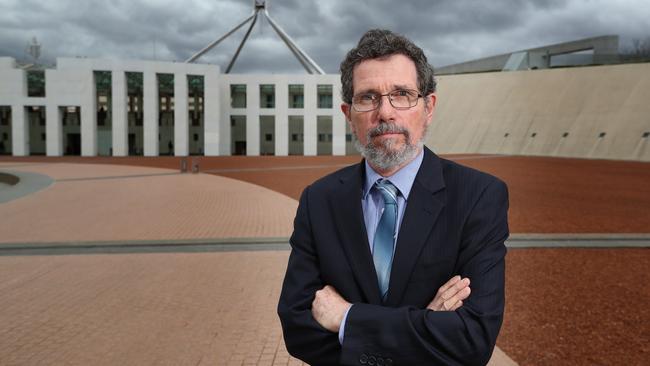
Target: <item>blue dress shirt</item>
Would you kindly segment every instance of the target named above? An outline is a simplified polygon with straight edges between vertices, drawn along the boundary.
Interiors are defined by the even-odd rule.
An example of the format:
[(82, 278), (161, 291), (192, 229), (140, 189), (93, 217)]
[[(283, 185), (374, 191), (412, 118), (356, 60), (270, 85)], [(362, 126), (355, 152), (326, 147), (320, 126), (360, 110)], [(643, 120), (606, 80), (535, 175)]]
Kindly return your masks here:
[[(370, 166), (366, 160), (365, 165), (365, 180), (364, 184), (361, 204), (363, 209), (364, 221), (371, 253), (373, 252), (373, 243), (376, 229), (384, 209), (384, 203), (380, 192), (373, 188), (376, 181), (383, 178), (389, 180), (398, 189), (399, 193), (397, 199), (398, 213), (395, 237), (395, 244), (399, 234), (399, 230), (410, 192), (416, 176), (424, 157), (422, 149), (417, 156), (408, 164), (389, 177), (383, 177)], [(343, 344), (345, 325), (351, 305), (343, 317), (338, 334), (339, 342)]]

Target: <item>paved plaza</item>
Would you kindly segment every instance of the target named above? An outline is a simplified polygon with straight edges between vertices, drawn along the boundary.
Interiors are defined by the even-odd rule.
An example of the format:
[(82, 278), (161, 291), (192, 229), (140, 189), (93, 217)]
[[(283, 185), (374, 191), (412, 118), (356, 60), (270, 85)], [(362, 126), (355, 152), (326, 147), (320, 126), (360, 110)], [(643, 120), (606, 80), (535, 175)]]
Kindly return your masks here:
[[(176, 169), (84, 162), (44, 162), (16, 160), (0, 162), (0, 170), (44, 176), (52, 181), (32, 193), (0, 203), (0, 326), (0, 365), (302, 365), (285, 350), (275, 309), (288, 256), (286, 240), (290, 233), (297, 202), (286, 193), (270, 188), (289, 178), (296, 187), (297, 175), (322, 174), (324, 169), (337, 169), (341, 164), (288, 166), (283, 179), (278, 168), (220, 169), (223, 175), (247, 174), (244, 180), (209, 174), (180, 174)], [(510, 356), (523, 364), (577, 364), (576, 356), (587, 364), (600, 364), (605, 356), (632, 364), (648, 355), (647, 332), (642, 329), (650, 314), (643, 305), (648, 297), (648, 286), (641, 285), (639, 295), (622, 304), (616, 300), (635, 290), (634, 279), (647, 284), (648, 250), (639, 248), (578, 251), (570, 249), (530, 251), (512, 248), (508, 260), (506, 320), (498, 343), (508, 352), (508, 356), (497, 347), (491, 365), (515, 365)], [(550, 287), (565, 285), (566, 275), (584, 279), (558, 292)], [(588, 344), (565, 347), (578, 339), (589, 340)], [(137, 247), (144, 242), (145, 246), (127, 254), (121, 249)], [(268, 181), (266, 172), (273, 171), (277, 181)], [(202, 247), (183, 247), (183, 243), (202, 243)], [(10, 186), (0, 187), (0, 198), (5, 195)], [(20, 255), (6, 248), (22, 249)], [(607, 335), (604, 339), (597, 329), (602, 328)], [(640, 200), (648, 199), (641, 190)], [(635, 355), (626, 350), (639, 349)], [(648, 218), (640, 215), (638, 223)], [(522, 193), (515, 189), (514, 198)]]
[[(89, 254), (84, 249), (64, 255), (0, 255), (0, 333), (0, 358), (2, 365), (302, 365), (287, 354), (275, 310), (289, 250), (233, 251), (231, 246), (228, 251), (191, 253)], [(252, 184), (214, 175), (181, 173), (167, 169), (124, 166), (61, 163), (0, 163), (3, 171), (36, 173), (51, 178), (53, 182), (37, 192), (0, 204), (0, 246), (44, 247), (51, 251), (60, 246), (96, 243), (108, 245), (218, 239), (222, 243), (230, 238), (238, 246), (253, 238), (275, 240), (289, 237), (297, 202), (277, 192)], [(498, 349), (492, 364), (505, 365), (515, 364)]]

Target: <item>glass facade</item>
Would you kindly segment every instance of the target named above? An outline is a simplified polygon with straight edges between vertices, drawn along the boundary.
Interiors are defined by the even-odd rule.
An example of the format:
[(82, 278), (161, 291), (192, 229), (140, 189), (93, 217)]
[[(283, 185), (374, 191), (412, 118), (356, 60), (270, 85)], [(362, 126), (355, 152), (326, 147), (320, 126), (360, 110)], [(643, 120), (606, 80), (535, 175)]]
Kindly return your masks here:
[(261, 84), (260, 87), (260, 108), (275, 108), (275, 85), (271, 84)]
[(246, 108), (246, 84), (234, 84), (230, 86), (231, 98), (231, 108)]
[(304, 85), (288, 85), (289, 108), (304, 108)]
[(333, 91), (332, 85), (317, 85), (317, 108), (333, 108)]

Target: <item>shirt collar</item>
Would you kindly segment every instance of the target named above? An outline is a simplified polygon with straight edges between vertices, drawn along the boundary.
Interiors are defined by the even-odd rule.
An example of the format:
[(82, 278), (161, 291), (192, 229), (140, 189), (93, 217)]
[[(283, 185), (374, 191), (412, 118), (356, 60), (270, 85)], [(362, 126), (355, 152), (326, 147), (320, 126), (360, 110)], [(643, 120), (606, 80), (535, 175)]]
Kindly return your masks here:
[[(413, 160), (390, 177), (384, 177), (396, 186), (401, 194), (407, 200), (416, 176), (423, 160), (424, 152), (422, 148), (418, 155)], [(363, 199), (365, 200), (370, 190), (378, 179), (384, 178), (371, 167), (366, 160), (365, 163), (365, 181), (363, 193)]]

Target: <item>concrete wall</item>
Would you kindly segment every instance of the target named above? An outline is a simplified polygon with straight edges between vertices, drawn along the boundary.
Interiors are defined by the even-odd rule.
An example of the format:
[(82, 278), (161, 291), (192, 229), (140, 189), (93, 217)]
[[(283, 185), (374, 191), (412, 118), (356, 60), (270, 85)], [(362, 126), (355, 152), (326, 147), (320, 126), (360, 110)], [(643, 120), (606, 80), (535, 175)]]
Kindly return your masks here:
[[(27, 97), (26, 72), (17, 68), (14, 59), (0, 56), (0, 106), (12, 106), (12, 154), (19, 156), (28, 155), (32, 152), (40, 153), (39, 145), (29, 146), (39, 142), (30, 136), (30, 117), (25, 109), (30, 106), (44, 106), (46, 111), (46, 154), (52, 156), (61, 156), (64, 152), (64, 132), (61, 125), (61, 107), (78, 106), (80, 110), (81, 156), (94, 156), (98, 154), (98, 134), (96, 96), (94, 71), (110, 71), (112, 75), (112, 106), (110, 115), (112, 119), (112, 148), (114, 156), (124, 156), (128, 154), (128, 118), (126, 101), (127, 89), (125, 72), (139, 72), (143, 74), (143, 146), (145, 156), (155, 156), (159, 154), (159, 143), (157, 74), (174, 74), (175, 81), (174, 140), (174, 154), (183, 156), (188, 155), (189, 137), (187, 102), (187, 75), (203, 75), (206, 101), (204, 115), (206, 133), (219, 130), (219, 68), (213, 65), (144, 61), (88, 59), (84, 58), (57, 58), (57, 68), (45, 70), (45, 97)], [(218, 132), (211, 152), (218, 155)], [(166, 132), (167, 141), (172, 133)]]
[[(502, 54), (436, 68), (436, 72), (440, 75), (447, 74), (468, 73), (498, 71), (503, 69), (511, 55), (516, 53), (525, 52), (531, 55), (527, 63), (528, 67), (548, 68), (550, 65), (550, 57), (554, 55), (558, 55), (588, 50), (593, 50), (593, 63), (602, 64), (616, 63), (618, 59), (619, 37), (615, 35), (588, 38), (539, 47)], [(544, 62), (540, 62), (539, 58), (544, 58)]]
[(437, 108), (426, 144), (440, 153), (476, 153), (555, 156), (636, 160), (650, 161), (650, 137), (643, 137), (644, 133), (650, 132), (650, 63), (606, 66), (439, 76)]
[[(291, 142), (289, 126), (289, 116), (303, 116), (303, 126), (300, 132), (304, 134), (303, 149), (304, 155), (317, 155), (319, 149), (317, 120), (319, 116), (327, 116), (332, 120), (330, 133), (332, 137), (328, 151), (334, 155), (345, 155), (346, 151), (345, 146), (345, 119), (339, 108), (341, 103), (340, 94), (340, 75), (261, 75), (223, 74), (220, 80), (221, 105), (222, 121), (230, 121), (230, 116), (246, 116), (246, 155), (256, 156), (272, 150), (275, 155), (285, 156), (289, 154)], [(289, 108), (289, 90), (288, 85), (304, 85), (304, 108)], [(332, 108), (318, 108), (317, 97), (317, 85), (332, 85)], [(231, 85), (246, 85), (246, 108), (232, 108)], [(261, 131), (260, 116), (274, 116), (273, 150), (267, 146), (271, 142), (262, 141), (261, 137), (265, 135), (266, 130)], [(262, 108), (260, 98), (260, 85), (274, 85), (275, 99), (274, 108)], [(221, 154), (229, 154), (231, 150), (231, 123), (222, 123), (220, 145), (222, 149)], [(290, 150), (294, 151), (300, 147), (295, 146)], [(265, 117), (265, 121), (271, 119)]]
[[(12, 58), (0, 58), (0, 107), (10, 107), (11, 126), (2, 126), (0, 133), (10, 133), (12, 154), (17, 156), (41, 153), (56, 156), (64, 154), (66, 139), (69, 133), (81, 133), (81, 155), (98, 155), (98, 141), (108, 139), (97, 127), (96, 98), (94, 71), (112, 72), (111, 125), (112, 152), (114, 156), (128, 155), (128, 133), (134, 133), (140, 150), (150, 156), (168, 153), (168, 144), (173, 135), (174, 154), (184, 156), (202, 142), (204, 155), (229, 155), (234, 148), (233, 141), (246, 141), (245, 155), (267, 154), (286, 155), (301, 152), (305, 155), (329, 154), (340, 155), (354, 153), (344, 117), (340, 111), (340, 84), (338, 75), (221, 75), (216, 66), (163, 62), (81, 59), (58, 59), (57, 68), (46, 70), (46, 97), (27, 97), (26, 72), (17, 68)], [(492, 153), (642, 160), (650, 161), (650, 64), (629, 64), (624, 65), (439, 76), (439, 98), (428, 144), (440, 153)], [(203, 127), (191, 127), (188, 116), (187, 75), (204, 75)], [(125, 72), (142, 72), (144, 96), (138, 113), (142, 113), (144, 125), (135, 127), (127, 110)], [(174, 74), (174, 112), (163, 115), (163, 125), (159, 127), (159, 101), (156, 74)], [(246, 108), (231, 107), (231, 91), (232, 84), (246, 84)], [(289, 85), (303, 85), (304, 108), (289, 108)], [(318, 85), (332, 85), (332, 105), (327, 108), (318, 108)], [(260, 101), (260, 85), (274, 84), (274, 106), (262, 108)], [(62, 107), (79, 107), (78, 122), (65, 129), (62, 125)], [(231, 116), (243, 116), (239, 129), (231, 131)], [(39, 106), (45, 117), (44, 126), (34, 114), (32, 106)], [(271, 120), (272, 133), (261, 126), (262, 115)], [(270, 132), (273, 141), (262, 141)], [(295, 122), (289, 129), (289, 117)]]

